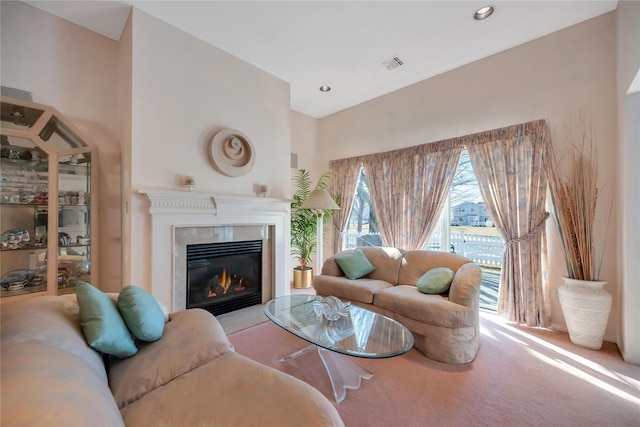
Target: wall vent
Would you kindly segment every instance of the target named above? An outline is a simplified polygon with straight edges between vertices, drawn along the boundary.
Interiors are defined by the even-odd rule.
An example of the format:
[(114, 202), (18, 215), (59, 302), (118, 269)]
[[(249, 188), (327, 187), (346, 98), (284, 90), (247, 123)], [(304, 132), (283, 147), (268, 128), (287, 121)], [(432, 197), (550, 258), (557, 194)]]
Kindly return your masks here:
[(398, 57), (396, 56), (392, 58), (384, 61), (382, 63), (386, 68), (387, 70), (391, 70), (399, 67), (405, 63)]

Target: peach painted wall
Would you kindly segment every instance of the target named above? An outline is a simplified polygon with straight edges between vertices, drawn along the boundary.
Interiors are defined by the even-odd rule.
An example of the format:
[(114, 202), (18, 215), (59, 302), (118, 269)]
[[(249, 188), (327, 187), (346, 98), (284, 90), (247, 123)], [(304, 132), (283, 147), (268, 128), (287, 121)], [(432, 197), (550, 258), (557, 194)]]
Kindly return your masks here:
[(324, 170), (320, 170), (316, 158), (317, 129), (318, 121), (315, 119), (302, 113), (292, 110), (291, 113), (291, 151), (297, 154), (298, 161), (297, 164), (297, 169), (304, 169), (310, 172), (314, 181), (316, 181)]
[[(290, 101), (289, 84), (134, 8), (132, 14), (132, 57), (131, 190), (131, 282), (150, 289), (150, 261), (148, 209), (146, 200), (135, 192), (141, 188), (180, 189), (183, 175), (192, 175), (197, 183), (197, 191), (252, 196), (257, 194), (260, 185), (269, 185), (271, 197), (286, 198), (290, 197)], [(254, 145), (256, 160), (253, 170), (245, 176), (232, 178), (218, 173), (209, 162), (208, 150), (210, 138), (223, 128), (237, 129), (247, 135)]]
[[(321, 170), (316, 160), (318, 121), (314, 118), (299, 112), (291, 110), (291, 151), (297, 154), (297, 168), (291, 169), (291, 173), (292, 179), (297, 169), (304, 169), (310, 172), (312, 185), (315, 184), (320, 176), (326, 170)], [(317, 264), (315, 250), (311, 256), (311, 267), (317, 272), (316, 265)], [(291, 195), (295, 194), (295, 185), (291, 179)], [(292, 266), (296, 266), (300, 263), (292, 258)]]
[(620, 287), (619, 302), (621, 306), (617, 342), (623, 356), (626, 361), (640, 365), (640, 310), (640, 265), (638, 261), (640, 257), (640, 194), (637, 187), (640, 180), (640, 98), (639, 84), (630, 91), (630, 86), (634, 78), (640, 78), (640, 1), (619, 1), (617, 9), (617, 90), (618, 136), (620, 143), (619, 157), (620, 209), (618, 219), (620, 224), (618, 236), (618, 247), (621, 255), (618, 259), (618, 266), (620, 273)]
[[(317, 160), (320, 168), (327, 168), (329, 160), (383, 151), (430, 142), (543, 118), (547, 119), (552, 130), (554, 143), (561, 154), (565, 148), (565, 125), (582, 110), (592, 120), (597, 136), (599, 183), (602, 190), (596, 221), (598, 251), (605, 251), (601, 279), (608, 281), (606, 288), (617, 299), (619, 277), (616, 265), (618, 247), (616, 221), (612, 220), (605, 237), (609, 207), (613, 202), (613, 218), (616, 218), (617, 166), (616, 107), (616, 50), (615, 13), (609, 13), (405, 88), (319, 120)], [(566, 329), (556, 291), (566, 270), (554, 224), (551, 220), (547, 226), (550, 250), (550, 282), (552, 289), (553, 324), (562, 329)], [(615, 341), (618, 307), (616, 303), (606, 333), (606, 340)], [(324, 251), (331, 252), (327, 244)]]
[(98, 216), (100, 229), (99, 250), (99, 288), (109, 291), (119, 289), (121, 285), (120, 226), (120, 152), (119, 142), (120, 132), (114, 89), (117, 85), (117, 42), (54, 16), (21, 2), (3, 1), (1, 5), (1, 85), (31, 91), (35, 102), (53, 106), (72, 121), (78, 128), (99, 150), (99, 183), (100, 191)]
[(124, 285), (131, 283), (131, 218), (129, 214), (132, 196), (131, 191), (131, 155), (132, 131), (132, 18), (130, 14), (121, 35), (118, 45), (118, 107), (120, 130), (120, 144), (122, 156), (121, 161), (120, 199), (116, 201), (120, 209), (118, 213), (121, 219), (121, 237), (120, 241), (121, 253), (122, 277), (127, 279), (122, 281)]

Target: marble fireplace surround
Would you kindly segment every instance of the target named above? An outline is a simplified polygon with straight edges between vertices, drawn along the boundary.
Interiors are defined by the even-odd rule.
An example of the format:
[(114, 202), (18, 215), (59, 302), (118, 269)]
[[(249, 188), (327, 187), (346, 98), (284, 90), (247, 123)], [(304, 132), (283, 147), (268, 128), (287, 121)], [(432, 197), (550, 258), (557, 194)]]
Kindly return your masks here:
[(278, 199), (168, 190), (144, 190), (137, 191), (148, 199), (151, 228), (151, 293), (172, 312), (186, 309), (186, 244), (192, 244), (257, 240), (263, 240), (263, 272), (262, 276), (263, 294), (263, 301), (289, 293), (287, 270), (290, 226), (289, 221), (290, 202)]

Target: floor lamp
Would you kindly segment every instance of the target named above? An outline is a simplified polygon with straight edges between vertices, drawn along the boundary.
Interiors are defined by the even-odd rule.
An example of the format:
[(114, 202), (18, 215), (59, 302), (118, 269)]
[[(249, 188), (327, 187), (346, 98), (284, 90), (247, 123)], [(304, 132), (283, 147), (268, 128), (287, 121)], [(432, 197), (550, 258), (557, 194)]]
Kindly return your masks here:
[(314, 189), (305, 202), (300, 207), (304, 209), (312, 209), (317, 211), (317, 241), (316, 252), (317, 256), (316, 271), (317, 276), (320, 272), (323, 259), (322, 254), (323, 250), (323, 214), (325, 210), (339, 210), (339, 207), (325, 189)]

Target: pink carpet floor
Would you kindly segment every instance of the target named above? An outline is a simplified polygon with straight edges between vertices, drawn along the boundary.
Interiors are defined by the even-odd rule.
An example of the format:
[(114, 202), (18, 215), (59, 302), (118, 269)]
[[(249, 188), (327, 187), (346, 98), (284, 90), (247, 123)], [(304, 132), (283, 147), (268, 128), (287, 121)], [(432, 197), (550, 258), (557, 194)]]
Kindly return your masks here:
[(383, 360), (357, 359), (360, 364), (374, 373), (374, 378), (363, 381), (359, 390), (348, 390), (345, 400), (339, 404), (335, 403), (327, 374), (317, 352), (313, 351), (294, 359), (278, 362), (278, 358), (303, 348), (309, 344), (269, 322), (230, 335), (230, 340), (238, 353), (298, 378), (315, 387), (333, 402), (347, 426), (636, 426), (640, 427), (640, 367), (623, 362), (615, 344), (605, 343), (601, 351), (584, 349), (571, 343), (566, 333), (515, 326), (494, 315), (483, 313), (481, 321), (481, 347), (475, 361), (464, 365), (452, 365), (429, 360), (414, 348), (403, 356)]

